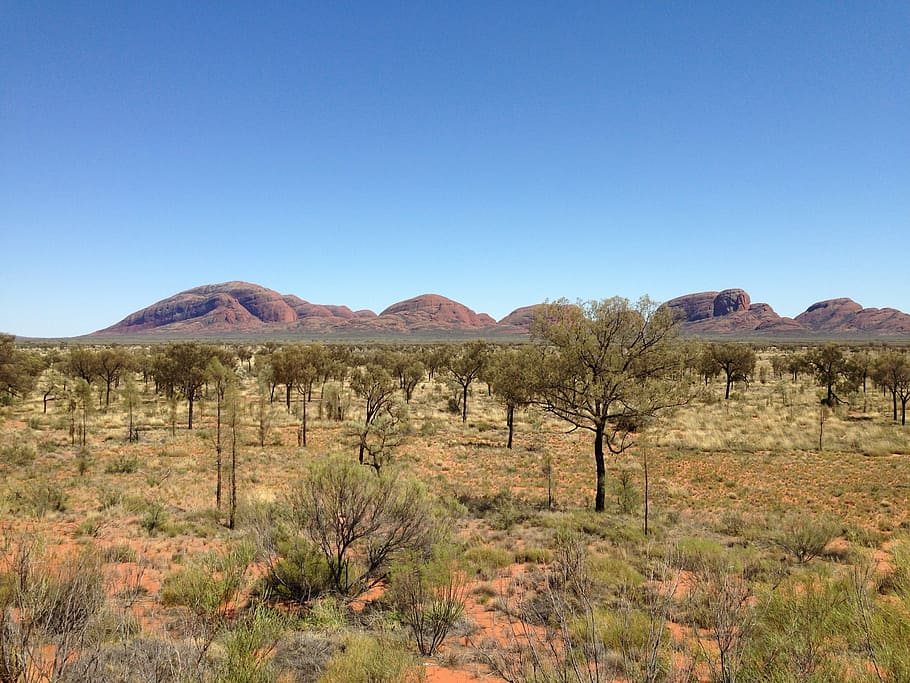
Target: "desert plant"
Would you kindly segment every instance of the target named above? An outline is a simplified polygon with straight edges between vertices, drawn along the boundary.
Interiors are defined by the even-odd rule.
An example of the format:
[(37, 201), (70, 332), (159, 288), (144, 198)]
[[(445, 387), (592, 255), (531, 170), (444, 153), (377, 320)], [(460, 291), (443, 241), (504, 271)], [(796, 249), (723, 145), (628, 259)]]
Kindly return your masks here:
[(755, 611), (753, 605), (753, 589), (746, 577), (730, 563), (708, 562), (694, 570), (689, 599), (694, 608), (694, 616), (701, 629), (693, 628), (693, 634), (703, 661), (707, 664), (712, 680), (718, 683), (735, 683), (743, 675), (746, 646), (750, 641), (755, 625)]
[(390, 596), (400, 614), (403, 622), (409, 628), (421, 654), (432, 657), (463, 613), (465, 588), (461, 575), (452, 570), (453, 560), (451, 553), (437, 552), (430, 562), (412, 554), (399, 563), (392, 571), (390, 585)]
[(843, 667), (837, 661), (837, 655), (848, 647), (847, 635), (850, 630), (848, 605), (849, 591), (842, 581), (824, 581), (818, 576), (806, 575), (778, 586), (761, 597), (756, 610), (758, 617), (744, 652), (746, 678), (757, 680), (784, 680), (830, 682), (843, 680)]
[(330, 659), (323, 674), (319, 679), (319, 683), (417, 683), (424, 678), (423, 670), (418, 661), (398, 643), (386, 637), (378, 639), (365, 635), (353, 634), (347, 638), (343, 649)]
[(83, 658), (97, 655), (98, 622), (105, 609), (106, 597), (100, 565), (94, 554), (89, 552), (70, 558), (58, 558), (53, 562), (44, 556), (34, 540), (18, 539), (3, 581), (4, 588), (0, 593), (0, 672), (10, 681), (61, 680), (78, 652)]
[(427, 496), (420, 487), (399, 477), (390, 476), (385, 473), (375, 476), (356, 463), (344, 459), (335, 458), (310, 465), (305, 476), (293, 489), (287, 500), (290, 516), (295, 528), (322, 554), (328, 568), (330, 585), (340, 594), (352, 598), (361, 594), (384, 579), (395, 556), (405, 552), (429, 547), (435, 532), (434, 516)]
[(619, 510), (622, 514), (632, 514), (641, 502), (641, 497), (639, 492), (635, 486), (633, 472), (627, 468), (622, 468), (618, 474), (616, 486), (616, 497)]
[(829, 543), (840, 533), (841, 525), (834, 520), (826, 518), (817, 518), (803, 514), (792, 513), (785, 516), (781, 521), (778, 529), (771, 538), (772, 543), (791, 554), (798, 564), (802, 564), (821, 554)]
[(154, 535), (155, 533), (164, 529), (167, 524), (167, 513), (164, 507), (158, 501), (148, 504), (139, 521), (139, 525), (150, 536)]
[(223, 638), (224, 657), (215, 676), (216, 683), (269, 683), (275, 680), (275, 675), (269, 659), (281, 635), (287, 628), (287, 620), (282, 614), (262, 605), (257, 605), (239, 619), (232, 623)]

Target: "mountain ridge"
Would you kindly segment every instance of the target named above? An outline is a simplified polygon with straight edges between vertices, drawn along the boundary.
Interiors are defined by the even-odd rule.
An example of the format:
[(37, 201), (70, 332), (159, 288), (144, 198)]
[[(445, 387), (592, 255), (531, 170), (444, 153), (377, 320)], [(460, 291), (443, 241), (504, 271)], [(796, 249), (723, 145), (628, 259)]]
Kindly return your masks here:
[[(272, 335), (301, 336), (397, 336), (420, 335), (518, 336), (527, 334), (539, 304), (519, 307), (498, 321), (485, 313), (479, 313), (456, 301), (438, 294), (427, 293), (392, 304), (379, 313), (369, 310), (354, 310), (344, 305), (314, 304), (292, 294), (283, 294), (254, 283), (232, 281), (195, 287), (161, 300), (131, 314), (113, 325), (85, 336), (89, 338), (192, 336)], [(698, 336), (752, 336), (768, 338), (810, 336), (880, 337), (910, 336), (910, 315), (891, 308), (864, 308), (850, 298), (839, 298), (816, 302), (795, 318), (781, 317), (766, 303), (753, 303), (745, 289), (731, 289), (686, 294), (664, 303), (680, 321), (682, 334)]]

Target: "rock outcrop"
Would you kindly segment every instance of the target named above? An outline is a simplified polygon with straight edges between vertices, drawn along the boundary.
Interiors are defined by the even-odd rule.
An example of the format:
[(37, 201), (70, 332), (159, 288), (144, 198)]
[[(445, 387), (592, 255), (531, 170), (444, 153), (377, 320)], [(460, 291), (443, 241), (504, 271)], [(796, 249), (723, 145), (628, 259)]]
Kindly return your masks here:
[[(485, 313), (478, 313), (460, 303), (436, 294), (426, 294), (393, 304), (379, 314), (369, 310), (354, 311), (347, 306), (313, 304), (294, 295), (284, 295), (256, 284), (235, 281), (197, 287), (167, 298), (128, 316), (116, 324), (91, 335), (107, 337), (125, 335), (194, 336), (242, 335), (375, 337), (418, 334), (439, 336), (445, 338), (526, 335), (541, 304), (518, 308), (498, 322)], [(910, 336), (910, 316), (892, 308), (864, 308), (847, 297), (815, 303), (794, 319), (779, 316), (767, 303), (753, 303), (746, 290), (733, 288), (720, 291), (701, 292), (675, 298), (665, 304), (680, 321), (682, 333), (702, 336), (817, 337), (893, 337)]]
[(801, 331), (802, 327), (791, 319), (779, 316), (768, 304), (762, 303), (753, 304), (748, 293), (741, 289), (734, 288), (716, 292), (702, 292), (675, 298), (666, 304), (681, 322), (683, 333), (702, 335), (729, 335), (755, 333), (790, 335)]
[(903, 335), (910, 334), (910, 316), (893, 308), (865, 308), (849, 298), (836, 298), (815, 303), (794, 319), (811, 332), (837, 335), (862, 333), (877, 335)]
[(439, 295), (425, 294), (391, 305), (379, 314), (380, 320), (398, 318), (407, 329), (418, 330), (431, 328), (438, 329), (456, 329), (473, 330), (494, 327), (497, 321), (485, 313), (478, 314), (464, 305)]

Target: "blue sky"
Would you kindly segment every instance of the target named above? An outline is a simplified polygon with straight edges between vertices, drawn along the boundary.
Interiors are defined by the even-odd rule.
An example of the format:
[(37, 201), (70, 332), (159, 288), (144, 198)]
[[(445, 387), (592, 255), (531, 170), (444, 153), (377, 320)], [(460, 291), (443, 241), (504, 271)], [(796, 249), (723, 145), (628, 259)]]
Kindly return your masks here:
[(866, 306), (910, 308), (910, 6), (907, 2), (285, 3), (41, 3), (0, 1), (0, 330), (31, 336), (71, 336), (100, 329), (159, 299), (200, 284), (243, 279), (312, 301), (378, 310), (419, 293), (436, 292), (499, 318), (520, 306), (555, 298), (651, 297), (662, 301), (684, 293), (740, 286), (784, 315), (795, 315), (817, 300), (848, 295)]

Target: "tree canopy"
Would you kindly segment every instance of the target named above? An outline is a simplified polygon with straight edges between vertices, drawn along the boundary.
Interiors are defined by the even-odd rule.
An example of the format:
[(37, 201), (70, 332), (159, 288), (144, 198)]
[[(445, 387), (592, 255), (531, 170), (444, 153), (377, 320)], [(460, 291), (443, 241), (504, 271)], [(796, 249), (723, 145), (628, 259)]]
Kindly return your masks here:
[(595, 509), (603, 512), (605, 505), (605, 476), (604, 443), (612, 454), (620, 454), (632, 444), (630, 436), (663, 409), (681, 404), (684, 400), (678, 380), (682, 356), (676, 352), (676, 326), (668, 309), (658, 306), (646, 297), (633, 305), (626, 299), (620, 297), (571, 305), (564, 300), (548, 305), (538, 314), (532, 326), (532, 338), (544, 348), (538, 371), (537, 390), (542, 408), (577, 428), (593, 432), (596, 473)]

